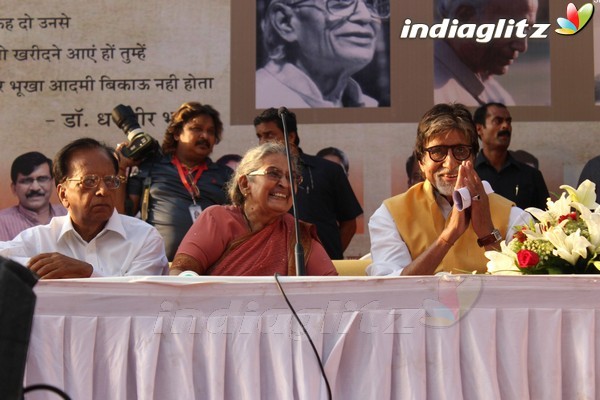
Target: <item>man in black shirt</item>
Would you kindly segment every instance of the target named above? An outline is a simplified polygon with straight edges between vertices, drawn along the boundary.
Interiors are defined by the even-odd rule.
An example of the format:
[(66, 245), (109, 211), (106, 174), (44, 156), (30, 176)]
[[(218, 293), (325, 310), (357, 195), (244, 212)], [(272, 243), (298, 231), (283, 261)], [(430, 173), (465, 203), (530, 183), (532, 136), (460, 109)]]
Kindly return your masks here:
[[(361, 215), (363, 211), (351, 187), (343, 168), (338, 164), (322, 158), (305, 154), (299, 147), (299, 139), (295, 114), (289, 111), (286, 123), (289, 133), (290, 150), (299, 154), (303, 183), (298, 187), (297, 196), (297, 209), (299, 219), (314, 224), (317, 229), (318, 236), (331, 259), (343, 259), (343, 253), (349, 244), (356, 231), (356, 218)], [(255, 130), (260, 144), (270, 141), (284, 142), (283, 124), (276, 108), (271, 108), (266, 110), (254, 119)]]
[(515, 202), (518, 207), (524, 209), (528, 207), (534, 207), (542, 209), (546, 209), (546, 202), (549, 195), (543, 176), (539, 170), (516, 160), (508, 150), (512, 134), (512, 118), (506, 106), (500, 103), (488, 103), (475, 110), (474, 118), (479, 138), (482, 144), (481, 150), (475, 159), (475, 169), (481, 179), (489, 182), (496, 193)]
[[(164, 240), (168, 261), (172, 260), (182, 239), (201, 212), (209, 206), (227, 203), (226, 185), (233, 172), (230, 168), (213, 162), (209, 157), (215, 145), (219, 143), (222, 137), (223, 127), (219, 112), (209, 105), (196, 102), (186, 102), (171, 116), (171, 120), (166, 130), (160, 152), (143, 161), (136, 172), (130, 176), (127, 187), (127, 193), (132, 204), (131, 214), (135, 215), (139, 210), (142, 218), (157, 229)], [(124, 157), (120, 157), (124, 165), (130, 163)]]

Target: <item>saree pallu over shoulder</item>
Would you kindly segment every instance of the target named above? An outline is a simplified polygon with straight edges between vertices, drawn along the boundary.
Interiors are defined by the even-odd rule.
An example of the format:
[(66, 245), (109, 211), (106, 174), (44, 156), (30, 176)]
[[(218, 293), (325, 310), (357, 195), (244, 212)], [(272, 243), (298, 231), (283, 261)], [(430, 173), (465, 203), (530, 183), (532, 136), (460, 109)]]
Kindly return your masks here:
[[(276, 272), (282, 275), (296, 275), (296, 271), (294, 251), (295, 243), (295, 230), (293, 216), (286, 214), (274, 222), (259, 231), (246, 234), (232, 241), (218, 261), (207, 270), (207, 274), (212, 275), (261, 276), (272, 275)], [(316, 229), (311, 224), (300, 222), (300, 229), (301, 243), (304, 250), (304, 259), (308, 260), (311, 250), (312, 239), (317, 239)]]

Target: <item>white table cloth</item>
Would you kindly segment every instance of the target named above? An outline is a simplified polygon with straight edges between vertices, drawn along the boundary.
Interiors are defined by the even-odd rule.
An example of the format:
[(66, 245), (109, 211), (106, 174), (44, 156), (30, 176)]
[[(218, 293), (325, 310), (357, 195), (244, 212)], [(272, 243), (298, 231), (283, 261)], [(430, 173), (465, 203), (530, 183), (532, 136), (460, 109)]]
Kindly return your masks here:
[[(593, 276), (481, 276), (465, 275), (436, 277), (358, 278), (286, 277), (280, 279), (289, 298), (305, 324), (323, 360), (334, 399), (544, 399), (595, 399), (600, 397), (600, 317), (600, 280)], [(63, 389), (74, 399), (327, 399), (325, 385), (309, 343), (295, 322), (272, 278), (216, 278), (142, 277), (130, 278), (40, 281), (35, 288), (37, 300), (24, 384), (48, 383)], [(56, 395), (34, 392), (25, 399), (57, 399)]]

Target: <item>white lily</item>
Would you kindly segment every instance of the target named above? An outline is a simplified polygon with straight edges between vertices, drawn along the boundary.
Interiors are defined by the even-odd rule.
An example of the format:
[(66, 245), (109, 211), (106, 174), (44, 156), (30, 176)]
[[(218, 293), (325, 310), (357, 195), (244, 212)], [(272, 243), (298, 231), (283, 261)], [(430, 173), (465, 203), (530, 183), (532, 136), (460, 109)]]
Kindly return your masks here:
[(545, 236), (552, 244), (556, 248), (552, 251), (554, 255), (559, 257), (573, 265), (576, 263), (579, 257), (585, 258), (587, 255), (587, 247), (592, 245), (585, 237), (580, 235), (580, 229), (573, 233), (567, 236), (566, 234), (560, 226), (555, 226), (545, 232)]
[(576, 189), (568, 185), (561, 185), (560, 188), (566, 190), (569, 194), (571, 201), (580, 203), (589, 209), (597, 209), (600, 205), (596, 201), (596, 184), (586, 179)]
[(532, 216), (544, 226), (548, 225), (554, 221), (555, 219), (552, 214), (548, 211), (545, 211), (534, 207), (530, 207), (525, 209), (525, 211), (529, 212)]
[(526, 235), (528, 240), (539, 240), (544, 239), (544, 231), (541, 230), (541, 224), (535, 224), (534, 229), (534, 230), (529, 229), (525, 229), (521, 231)]
[(549, 198), (547, 202), (548, 209), (547, 211), (532, 207), (527, 208), (526, 211), (532, 214), (535, 219), (545, 226), (553, 224), (557, 221), (559, 217), (563, 215), (567, 215), (571, 210), (571, 201), (569, 197), (567, 197), (566, 193), (562, 193), (560, 197), (555, 201), (551, 201)]
[(571, 206), (572, 200), (563, 192), (560, 197), (554, 202), (548, 200), (548, 210), (554, 217), (556, 221), (560, 217), (569, 214), (571, 211)]
[(581, 219), (586, 223), (588, 230), (590, 238), (589, 240), (592, 245), (592, 251), (595, 252), (600, 248), (600, 214), (598, 213), (592, 212), (581, 204), (578, 203), (573, 206), (577, 208), (580, 213)]
[(522, 275), (522, 273), (517, 266), (517, 255), (503, 241), (500, 243), (501, 247), (501, 251), (487, 251), (483, 254), (491, 261), (486, 262), (488, 273), (503, 275)]

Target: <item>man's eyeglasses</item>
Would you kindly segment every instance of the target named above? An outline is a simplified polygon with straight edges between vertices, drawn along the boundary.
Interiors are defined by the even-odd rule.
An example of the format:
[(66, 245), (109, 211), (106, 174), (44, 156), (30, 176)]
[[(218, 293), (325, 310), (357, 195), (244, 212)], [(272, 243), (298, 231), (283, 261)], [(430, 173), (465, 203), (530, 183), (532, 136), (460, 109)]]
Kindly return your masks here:
[(440, 146), (435, 146), (424, 149), (429, 155), (432, 161), (437, 162), (441, 162), (445, 160), (448, 154), (448, 151), (451, 150), (454, 158), (458, 161), (463, 161), (468, 159), (471, 155), (472, 150), (471, 146), (463, 145), (455, 145), (451, 146), (439, 145)]
[[(386, 19), (390, 16), (390, 0), (325, 0), (326, 11), (330, 14), (336, 17), (343, 18), (349, 17), (355, 13), (358, 6), (358, 1), (363, 1), (373, 18)], [(304, 4), (309, 0), (302, 0), (290, 4), (291, 7), (310, 6), (317, 8), (316, 4)]]
[(44, 175), (46, 176), (40, 176), (35, 178), (31, 177), (29, 177), (16, 180), (18, 184), (26, 186), (30, 186), (35, 182), (36, 182), (41, 185), (47, 183), (51, 181), (52, 177), (50, 176)]
[[(268, 167), (263, 170), (258, 170), (251, 172), (246, 175), (251, 176), (263, 176), (267, 177), (270, 181), (278, 182), (285, 178), (287, 182), (289, 179), (288, 174), (284, 174), (281, 170), (273, 167)], [(294, 183), (299, 186), (304, 178), (302, 176), (294, 173), (293, 175)]]
[(81, 183), (84, 188), (91, 189), (97, 188), (101, 180), (104, 182), (105, 186), (109, 189), (116, 189), (120, 187), (122, 180), (121, 176), (113, 175), (108, 175), (101, 178), (98, 175), (93, 174), (87, 175), (79, 178), (69, 178), (65, 181), (73, 181)]

